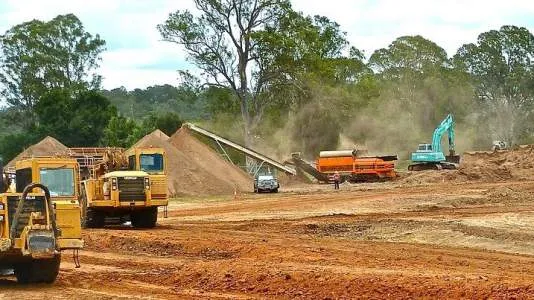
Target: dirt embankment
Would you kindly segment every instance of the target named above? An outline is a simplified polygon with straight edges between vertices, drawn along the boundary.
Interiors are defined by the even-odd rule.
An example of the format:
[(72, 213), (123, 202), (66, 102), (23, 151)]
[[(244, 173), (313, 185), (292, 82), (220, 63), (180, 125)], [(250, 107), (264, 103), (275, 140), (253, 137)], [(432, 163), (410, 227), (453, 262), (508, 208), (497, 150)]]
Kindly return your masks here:
[(534, 179), (534, 145), (526, 145), (512, 150), (486, 151), (466, 152), (462, 155), (460, 165), (458, 170), (441, 170), (440, 172), (430, 171), (408, 172), (403, 172), (398, 181), (402, 184), (425, 184), (452, 181), (457, 182), (477, 181), (484, 182), (496, 182), (510, 180), (530, 180)]

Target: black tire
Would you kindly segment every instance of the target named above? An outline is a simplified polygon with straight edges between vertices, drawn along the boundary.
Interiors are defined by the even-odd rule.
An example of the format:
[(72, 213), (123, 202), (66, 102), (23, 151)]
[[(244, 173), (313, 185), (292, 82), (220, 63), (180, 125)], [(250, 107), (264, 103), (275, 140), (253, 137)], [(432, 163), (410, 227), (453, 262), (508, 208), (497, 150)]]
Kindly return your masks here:
[(21, 284), (38, 283), (45, 283), (49, 284), (53, 283), (56, 279), (59, 272), (60, 265), (61, 259), (61, 255), (57, 255), (52, 258), (44, 259), (33, 259), (32, 261), (15, 265), (14, 272), (18, 282)]
[(278, 188), (276, 188), (272, 191), (275, 193), (278, 193)]
[(104, 227), (105, 223), (105, 217), (103, 213), (97, 211), (92, 208), (88, 207), (87, 202), (87, 198), (85, 189), (82, 185), (81, 191), (80, 202), (80, 210), (81, 214), (80, 218), (81, 222), (81, 228), (99, 228)]
[(132, 212), (131, 215), (131, 223), (133, 227), (138, 228), (153, 228), (156, 226), (157, 220), (157, 216), (158, 212), (157, 207), (151, 207), (149, 208)]

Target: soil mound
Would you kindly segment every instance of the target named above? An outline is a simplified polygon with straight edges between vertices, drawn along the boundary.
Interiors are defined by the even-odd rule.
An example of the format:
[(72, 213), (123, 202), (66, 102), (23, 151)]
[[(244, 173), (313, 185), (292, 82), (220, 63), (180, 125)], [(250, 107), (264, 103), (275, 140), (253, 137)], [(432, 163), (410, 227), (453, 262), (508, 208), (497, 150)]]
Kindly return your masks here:
[(28, 158), (42, 156), (54, 156), (63, 153), (69, 149), (53, 137), (48, 136), (42, 140), (38, 143), (31, 146), (17, 156), (6, 165), (7, 168), (15, 167), (16, 162), (23, 159)]
[(502, 150), (491, 152), (468, 152), (464, 153), (461, 164), (459, 169), (459, 173), (466, 176), (470, 180), (478, 180), (497, 181), (515, 179), (513, 180), (534, 179), (534, 174), (532, 171), (534, 167), (534, 145), (527, 145), (511, 150)]
[(200, 169), (209, 174), (209, 178), (202, 179), (202, 184), (208, 188), (215, 189), (220, 194), (232, 193), (236, 189), (239, 191), (248, 191), (252, 189), (252, 178), (246, 172), (222, 158), (221, 155), (205, 144), (200, 141), (192, 135), (187, 128), (182, 127), (174, 134), (168, 140), (175, 148), (181, 152), (193, 163)]
[[(205, 195), (212, 195), (229, 194), (234, 192), (237, 187), (237, 191), (247, 191), (251, 189), (252, 182), (248, 175), (235, 166), (228, 163), (221, 158), (218, 154), (192, 136), (187, 133), (181, 133), (179, 138), (172, 140), (176, 143), (171, 143), (171, 139), (161, 131), (157, 130), (140, 139), (132, 148), (145, 147), (160, 147), (165, 149), (167, 157), (168, 187), (168, 191), (170, 195), (175, 196), (194, 195), (192, 196)], [(182, 149), (190, 149), (187, 151), (182, 151)], [(174, 145), (181, 145), (181, 148)]]
[(527, 145), (511, 150), (485, 151), (465, 152), (462, 156), (460, 165), (458, 170), (425, 171), (415, 172), (408, 172), (399, 179), (400, 183), (411, 184), (421, 184), (451, 181), (463, 182), (464, 181), (481, 181), (490, 182), (510, 180), (523, 180), (534, 179), (534, 145)]

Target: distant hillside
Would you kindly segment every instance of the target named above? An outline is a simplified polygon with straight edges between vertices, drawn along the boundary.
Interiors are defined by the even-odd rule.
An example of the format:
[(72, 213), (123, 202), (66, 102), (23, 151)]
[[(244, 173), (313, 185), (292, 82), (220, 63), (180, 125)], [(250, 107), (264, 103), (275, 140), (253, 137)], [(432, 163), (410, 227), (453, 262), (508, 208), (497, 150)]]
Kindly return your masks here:
[(191, 120), (205, 119), (210, 116), (206, 109), (206, 100), (194, 92), (182, 87), (176, 87), (169, 85), (158, 85), (149, 87), (145, 89), (136, 89), (129, 91), (122, 87), (110, 90), (103, 90), (102, 94), (107, 97), (123, 116), (139, 120), (152, 113), (158, 114), (164, 112), (176, 112), (182, 119)]

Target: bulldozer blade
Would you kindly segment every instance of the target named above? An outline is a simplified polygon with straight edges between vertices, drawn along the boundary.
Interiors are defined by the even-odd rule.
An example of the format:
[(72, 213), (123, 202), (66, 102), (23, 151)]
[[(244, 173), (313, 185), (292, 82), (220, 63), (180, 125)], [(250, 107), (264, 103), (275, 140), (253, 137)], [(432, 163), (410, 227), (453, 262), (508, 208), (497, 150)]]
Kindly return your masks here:
[(54, 235), (52, 231), (38, 230), (31, 230), (28, 235), (28, 247), (33, 257), (37, 257), (54, 256), (56, 248), (55, 239)]

